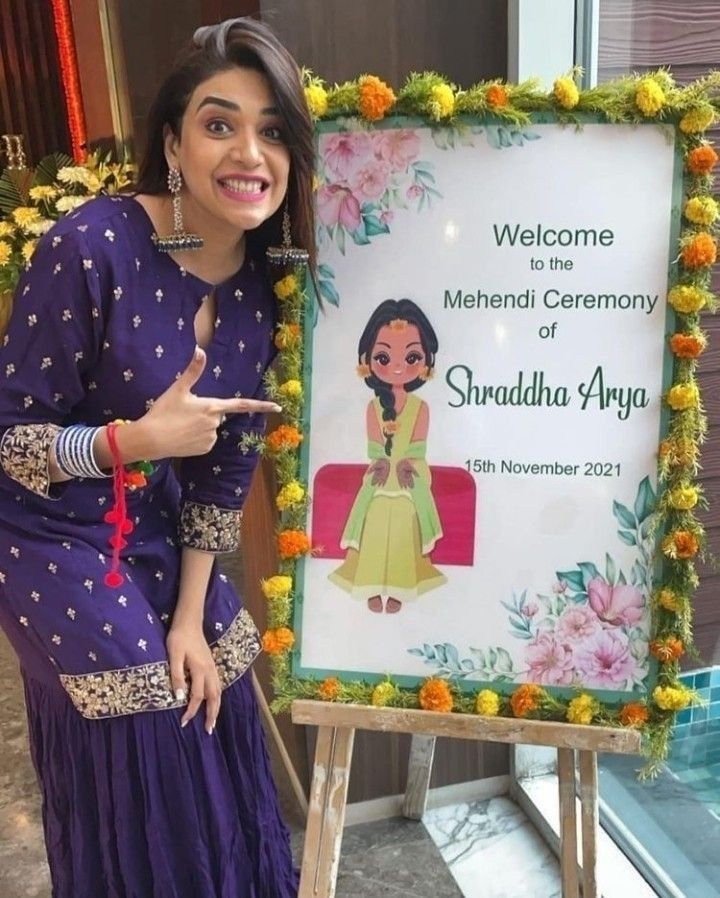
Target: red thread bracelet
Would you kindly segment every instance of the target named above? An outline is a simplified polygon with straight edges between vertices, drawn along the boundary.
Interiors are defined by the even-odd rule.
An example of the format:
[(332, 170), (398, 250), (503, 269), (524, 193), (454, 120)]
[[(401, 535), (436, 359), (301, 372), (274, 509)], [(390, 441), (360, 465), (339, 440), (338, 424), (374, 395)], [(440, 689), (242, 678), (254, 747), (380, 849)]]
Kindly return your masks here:
[(113, 535), (109, 538), (109, 542), (113, 549), (110, 570), (105, 576), (104, 581), (108, 587), (119, 587), (125, 580), (119, 570), (120, 562), (120, 551), (128, 545), (123, 536), (132, 532), (134, 525), (127, 515), (125, 491), (126, 481), (126, 471), (119, 452), (116, 438), (117, 422), (112, 422), (106, 425), (106, 431), (108, 443), (113, 460), (113, 482), (114, 504), (112, 509), (105, 514), (104, 519), (106, 523), (111, 523), (115, 525)]

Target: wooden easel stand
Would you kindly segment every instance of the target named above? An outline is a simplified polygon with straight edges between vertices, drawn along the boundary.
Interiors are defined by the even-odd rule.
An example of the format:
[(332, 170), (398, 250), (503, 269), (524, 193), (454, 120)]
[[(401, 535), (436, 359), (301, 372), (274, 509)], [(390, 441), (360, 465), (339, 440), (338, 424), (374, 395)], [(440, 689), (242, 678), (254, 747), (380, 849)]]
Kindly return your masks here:
[[(419, 710), (336, 704), (299, 699), (292, 704), (292, 721), (297, 724), (315, 725), (319, 727), (298, 898), (334, 898), (346, 806), (355, 729), (496, 742), (553, 746), (557, 748), (560, 810), (560, 861), (563, 898), (578, 898), (581, 876), (583, 898), (597, 898), (597, 833), (598, 829), (597, 752), (638, 754), (640, 747), (640, 734), (635, 730), (531, 720), (481, 717), (467, 714), (431, 713)], [(424, 807), (434, 741), (419, 739), (414, 748), (422, 762), (411, 769), (409, 780), (415, 795), (406, 794), (406, 807)], [(575, 750), (579, 759), (579, 795), (581, 807), (582, 869), (578, 871)], [(426, 791), (419, 800), (417, 790)]]

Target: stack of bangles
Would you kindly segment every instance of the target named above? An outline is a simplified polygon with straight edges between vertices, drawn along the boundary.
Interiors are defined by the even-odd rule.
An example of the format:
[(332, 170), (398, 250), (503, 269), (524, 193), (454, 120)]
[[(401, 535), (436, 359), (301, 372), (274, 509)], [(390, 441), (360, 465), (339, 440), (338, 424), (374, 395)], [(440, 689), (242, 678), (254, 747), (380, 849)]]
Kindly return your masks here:
[(69, 477), (94, 478), (113, 477), (114, 506), (104, 517), (105, 522), (115, 525), (113, 534), (108, 540), (113, 549), (110, 571), (105, 576), (105, 584), (115, 588), (125, 581), (119, 571), (119, 551), (127, 546), (124, 536), (132, 532), (133, 524), (126, 514), (125, 489), (133, 490), (146, 486), (148, 477), (156, 470), (150, 461), (144, 460), (123, 464), (117, 444), (116, 433), (118, 426), (128, 422), (117, 420), (106, 425), (106, 434), (113, 461), (113, 472), (107, 472), (98, 467), (93, 451), (93, 446), (96, 436), (102, 428), (82, 425), (70, 425), (62, 430), (55, 441), (55, 457), (59, 469)]

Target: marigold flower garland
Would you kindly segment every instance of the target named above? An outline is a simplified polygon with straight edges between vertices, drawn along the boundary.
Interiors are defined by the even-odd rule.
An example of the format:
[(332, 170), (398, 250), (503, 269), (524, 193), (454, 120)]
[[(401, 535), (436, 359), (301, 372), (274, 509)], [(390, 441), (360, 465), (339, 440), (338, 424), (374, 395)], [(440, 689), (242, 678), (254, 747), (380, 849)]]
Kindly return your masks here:
[(419, 707), (428, 711), (473, 713), (487, 717), (506, 716), (637, 728), (642, 732), (649, 760), (644, 773), (655, 774), (665, 754), (675, 713), (695, 701), (697, 696), (678, 682), (679, 659), (692, 650), (690, 597), (698, 581), (694, 560), (703, 554), (706, 536), (694, 513), (705, 501), (695, 480), (706, 423), (694, 372), (708, 341), (699, 324), (699, 313), (715, 310), (716, 300), (710, 289), (710, 269), (717, 257), (717, 235), (720, 208), (710, 192), (718, 158), (705, 133), (718, 119), (719, 72), (681, 88), (665, 70), (623, 78), (585, 91), (578, 88), (578, 69), (558, 78), (547, 93), (534, 78), (514, 85), (497, 79), (462, 90), (436, 73), (413, 74), (397, 92), (372, 74), (330, 87), (311, 72), (304, 71), (306, 101), (315, 120), (354, 117), (370, 126), (392, 115), (421, 116), (430, 124), (458, 122), (461, 115), (489, 115), (512, 126), (529, 124), (534, 113), (551, 113), (558, 121), (582, 124), (585, 116), (610, 122), (645, 122), (655, 120), (675, 124), (684, 155), (688, 182), (676, 277), (666, 297), (677, 319), (668, 343), (675, 361), (673, 379), (665, 398), (671, 413), (669, 432), (658, 449), (659, 499), (655, 523), (659, 556), (664, 559), (665, 573), (652, 595), (654, 621), (649, 648), (658, 663), (658, 683), (646, 700), (609, 704), (585, 691), (560, 699), (535, 682), (518, 685), (509, 693), (486, 688), (471, 693), (440, 677), (429, 677), (415, 689), (402, 688), (387, 678), (379, 682), (345, 682), (332, 675), (319, 682), (291, 678), (289, 661), (294, 642), (291, 624), (295, 561), (312, 550), (303, 527), (308, 500), (306, 486), (298, 478), (298, 451), (303, 439), (302, 323), (305, 298), (301, 271), (284, 276), (274, 285), (281, 313), (275, 340), (280, 360), (279, 369), (268, 378), (268, 391), (285, 409), (283, 422), (263, 438), (260, 448), (276, 462), (278, 478), (277, 506), (282, 518), (278, 534), (279, 572), (261, 583), (269, 608), (266, 642), (275, 671), (276, 711), (286, 708), (294, 698), (304, 697), (385, 707)]

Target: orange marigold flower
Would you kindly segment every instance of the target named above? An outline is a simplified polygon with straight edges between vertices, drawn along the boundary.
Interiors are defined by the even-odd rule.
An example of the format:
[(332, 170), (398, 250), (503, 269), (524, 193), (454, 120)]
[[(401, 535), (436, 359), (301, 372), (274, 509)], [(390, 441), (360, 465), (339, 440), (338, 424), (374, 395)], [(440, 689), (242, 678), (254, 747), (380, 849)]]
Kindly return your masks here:
[(506, 88), (501, 84), (492, 84), (487, 88), (485, 96), (488, 106), (492, 109), (500, 109), (506, 106), (508, 102), (508, 96)]
[(513, 693), (510, 698), (510, 703), (514, 716), (519, 717), (524, 717), (529, 713), (537, 709), (540, 700), (544, 694), (544, 690), (539, 685), (532, 683), (520, 685)]
[(318, 695), (324, 700), (331, 701), (337, 698), (340, 692), (341, 684), (337, 677), (329, 677), (322, 682), (318, 688)]
[(301, 334), (301, 330), (299, 324), (291, 323), (282, 327), (277, 333), (274, 340), (275, 345), (278, 350), (284, 350), (296, 345), (300, 342)]
[(662, 550), (665, 555), (674, 559), (689, 559), (694, 557), (699, 550), (699, 543), (697, 537), (691, 531), (683, 530), (677, 530), (664, 538), (662, 544)]
[(619, 713), (619, 721), (623, 726), (632, 727), (637, 727), (641, 726), (649, 720), (649, 713), (645, 704), (638, 702), (631, 702), (624, 705)]
[(360, 111), (364, 118), (370, 121), (376, 121), (382, 119), (395, 102), (395, 95), (391, 88), (384, 82), (375, 76), (368, 75), (362, 77), (359, 81), (359, 103)]
[(286, 559), (296, 558), (309, 552), (310, 548), (310, 544), (307, 536), (304, 531), (294, 530), (284, 530), (279, 533), (277, 537), (278, 550), (281, 558)]
[(453, 698), (448, 685), (447, 681), (439, 678), (428, 678), (419, 691), (419, 704), (422, 709), (427, 710), (441, 712), (450, 712), (453, 708)]
[(676, 660), (680, 658), (684, 652), (684, 646), (682, 641), (675, 637), (669, 637), (651, 641), (649, 647), (652, 654), (661, 662), (667, 662)]
[(696, 268), (710, 266), (715, 263), (717, 255), (717, 245), (715, 239), (708, 232), (700, 232), (693, 237), (682, 249), (681, 254), (684, 265), (688, 268)]
[(289, 650), (294, 646), (295, 638), (293, 631), (285, 627), (275, 628), (266, 631), (262, 638), (262, 646), (265, 652), (277, 655)]
[(687, 156), (687, 168), (692, 174), (699, 175), (706, 174), (710, 172), (716, 164), (718, 160), (718, 156), (714, 149), (710, 145), (704, 144), (690, 151)]
[(265, 442), (268, 450), (276, 453), (288, 449), (295, 449), (303, 439), (302, 434), (292, 425), (281, 425), (266, 436)]
[(696, 358), (703, 352), (706, 347), (706, 339), (701, 333), (691, 334), (675, 333), (670, 340), (670, 347), (673, 353), (679, 358), (687, 359)]

